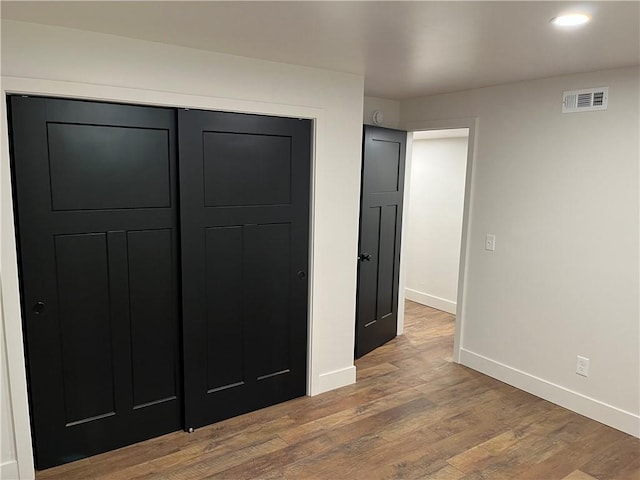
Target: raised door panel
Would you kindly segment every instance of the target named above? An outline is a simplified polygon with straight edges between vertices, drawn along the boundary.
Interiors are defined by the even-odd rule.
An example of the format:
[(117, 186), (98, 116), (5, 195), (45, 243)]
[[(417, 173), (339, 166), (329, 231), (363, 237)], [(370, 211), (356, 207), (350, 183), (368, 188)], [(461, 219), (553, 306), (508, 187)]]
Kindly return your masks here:
[(57, 275), (63, 383), (65, 411), (65, 426), (69, 427), (115, 414), (115, 398), (113, 354), (112, 350), (113, 342), (110, 311), (108, 255), (106, 233), (75, 235), (59, 235), (55, 237), (55, 259)]
[(369, 256), (367, 260), (360, 262), (359, 269), (360, 270), (358, 288), (358, 319), (363, 328), (368, 328), (377, 322), (378, 302), (378, 278), (379, 240), (380, 220), (382, 208), (378, 206), (371, 206), (373, 207), (363, 208), (361, 214), (362, 218), (360, 248), (362, 252), (366, 252)]
[(397, 285), (394, 284), (397, 277), (397, 269), (396, 260), (399, 255), (397, 243), (398, 237), (396, 230), (399, 220), (397, 217), (397, 205), (382, 206), (379, 226), (378, 249), (378, 270), (377, 277), (378, 281), (377, 290), (377, 318), (383, 320), (393, 314), (397, 306)]
[(214, 132), (206, 131), (203, 135), (205, 202), (207, 207), (258, 205), (272, 205), (289, 204), (291, 199), (291, 137), (244, 133)]
[(175, 275), (173, 262), (174, 250), (171, 229), (160, 230), (132, 231), (127, 232), (127, 242), (132, 365), (133, 405), (134, 410), (174, 400), (178, 395), (178, 361), (177, 342), (179, 331), (176, 319), (177, 315)]
[(244, 359), (245, 353), (243, 308), (247, 300), (243, 294), (243, 268), (244, 228), (240, 226), (206, 228), (206, 319), (207, 363), (206, 386), (207, 394), (214, 394), (223, 390), (243, 386), (246, 380)]
[(397, 192), (402, 185), (400, 177), (401, 168), (403, 164), (400, 157), (401, 143), (394, 141), (388, 141), (377, 138), (371, 138), (369, 142), (372, 142), (367, 152), (366, 164), (364, 168), (364, 181), (368, 194), (388, 192)]
[(245, 290), (248, 302), (246, 316), (250, 321), (251, 348), (256, 361), (252, 372), (255, 380), (261, 381), (290, 373), (292, 367), (290, 358), (291, 330), (291, 285), (292, 280), (291, 255), (291, 239), (290, 224), (265, 224), (247, 227), (246, 259), (245, 275), (247, 280)]
[[(171, 207), (171, 191), (168, 144), (168, 130), (49, 122), (47, 126), (52, 202), (52, 210), (93, 210), (102, 209)], [(91, 159), (87, 162), (87, 152), (91, 152)]]

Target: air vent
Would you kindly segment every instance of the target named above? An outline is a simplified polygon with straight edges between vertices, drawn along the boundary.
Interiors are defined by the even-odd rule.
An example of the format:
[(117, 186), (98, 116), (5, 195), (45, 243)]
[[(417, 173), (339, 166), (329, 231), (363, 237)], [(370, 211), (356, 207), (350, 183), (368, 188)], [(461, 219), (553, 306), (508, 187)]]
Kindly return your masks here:
[(562, 113), (571, 113), (587, 111), (607, 110), (608, 91), (608, 87), (601, 87), (599, 88), (595, 88), (571, 91), (565, 91), (563, 95)]

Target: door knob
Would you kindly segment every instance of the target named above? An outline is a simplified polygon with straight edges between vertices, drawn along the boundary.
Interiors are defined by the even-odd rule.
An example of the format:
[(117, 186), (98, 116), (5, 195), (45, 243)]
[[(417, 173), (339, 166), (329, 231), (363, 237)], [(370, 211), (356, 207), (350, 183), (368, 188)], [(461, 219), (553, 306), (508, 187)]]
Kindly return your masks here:
[(371, 259), (371, 254), (367, 253), (363, 253), (359, 255), (358, 258), (361, 261), (370, 261)]
[(40, 301), (39, 301), (35, 303), (32, 308), (35, 314), (39, 314), (43, 311), (45, 306), (44, 302)]

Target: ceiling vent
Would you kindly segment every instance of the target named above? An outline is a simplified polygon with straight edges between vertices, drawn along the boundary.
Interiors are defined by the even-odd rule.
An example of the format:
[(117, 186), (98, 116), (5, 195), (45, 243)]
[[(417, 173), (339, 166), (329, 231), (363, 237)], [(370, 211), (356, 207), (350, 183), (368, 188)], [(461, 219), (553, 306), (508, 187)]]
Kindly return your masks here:
[(607, 110), (608, 91), (608, 87), (600, 87), (598, 88), (594, 88), (570, 91), (564, 91), (563, 96), (562, 113), (571, 113), (587, 111)]

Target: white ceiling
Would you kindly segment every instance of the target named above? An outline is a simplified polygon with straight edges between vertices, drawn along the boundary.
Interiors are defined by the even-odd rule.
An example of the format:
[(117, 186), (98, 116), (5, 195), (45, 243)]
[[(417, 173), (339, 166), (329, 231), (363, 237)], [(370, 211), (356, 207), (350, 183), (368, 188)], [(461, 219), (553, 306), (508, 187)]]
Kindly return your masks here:
[[(21, 2), (1, 1), (2, 18), (52, 25), (56, 25), (281, 62), (311, 66), (365, 75), (365, 91), (367, 95), (393, 99), (401, 99), (542, 77), (640, 64), (640, 2), (421, 2), (270, 2), (266, 1), (250, 2), (83, 2)], [(561, 30), (548, 22), (560, 13), (577, 10), (590, 13), (594, 20), (584, 27)]]

